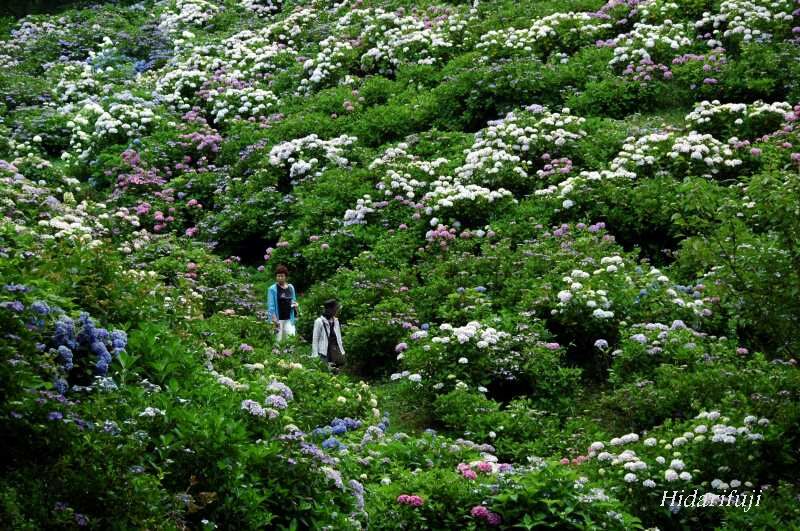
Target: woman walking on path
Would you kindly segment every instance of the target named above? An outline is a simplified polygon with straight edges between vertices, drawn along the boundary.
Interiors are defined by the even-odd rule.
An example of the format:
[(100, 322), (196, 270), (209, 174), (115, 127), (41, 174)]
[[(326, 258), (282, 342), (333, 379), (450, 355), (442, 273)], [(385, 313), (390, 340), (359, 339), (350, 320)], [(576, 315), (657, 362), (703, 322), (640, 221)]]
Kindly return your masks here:
[(272, 284), (267, 290), (267, 305), (268, 319), (270, 319), (276, 328), (276, 341), (279, 342), (286, 337), (295, 335), (295, 326), (298, 307), (294, 286), (287, 282), (288, 278), (288, 269), (282, 264), (277, 266), (276, 271), (276, 283)]
[(324, 303), (324, 310), (323, 314), (315, 320), (313, 331), (312, 348), (312, 355), (318, 356), (325, 361), (337, 367), (343, 364), (345, 352), (343, 347), (339, 322), (337, 315), (341, 305), (334, 299), (330, 299)]

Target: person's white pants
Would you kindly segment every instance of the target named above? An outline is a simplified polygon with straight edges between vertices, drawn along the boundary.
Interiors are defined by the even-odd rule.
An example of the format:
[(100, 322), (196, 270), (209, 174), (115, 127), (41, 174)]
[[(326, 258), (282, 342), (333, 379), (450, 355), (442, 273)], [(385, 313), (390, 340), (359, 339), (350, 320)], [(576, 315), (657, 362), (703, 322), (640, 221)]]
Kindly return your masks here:
[(295, 327), (290, 320), (279, 320), (279, 325), (278, 329), (276, 333), (276, 341), (280, 342), (283, 339), (289, 336), (294, 336), (296, 331), (295, 332)]

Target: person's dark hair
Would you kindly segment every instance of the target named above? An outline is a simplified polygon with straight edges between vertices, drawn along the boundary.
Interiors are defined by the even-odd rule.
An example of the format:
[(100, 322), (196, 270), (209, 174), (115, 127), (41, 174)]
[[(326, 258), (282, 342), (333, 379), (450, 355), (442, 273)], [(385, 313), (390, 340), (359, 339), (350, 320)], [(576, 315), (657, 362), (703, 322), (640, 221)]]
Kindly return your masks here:
[(330, 299), (325, 301), (323, 305), (324, 307), (323, 314), (326, 318), (330, 319), (335, 314), (339, 307), (339, 302), (335, 299)]
[(276, 275), (281, 274), (288, 275), (289, 272), (287, 267), (285, 265), (281, 264), (276, 267), (275, 273)]

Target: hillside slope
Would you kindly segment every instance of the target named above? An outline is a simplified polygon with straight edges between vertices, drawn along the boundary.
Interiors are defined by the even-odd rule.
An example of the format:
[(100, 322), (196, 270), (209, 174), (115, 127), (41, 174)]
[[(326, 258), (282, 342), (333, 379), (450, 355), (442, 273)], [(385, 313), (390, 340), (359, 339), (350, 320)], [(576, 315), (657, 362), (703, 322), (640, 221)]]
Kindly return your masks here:
[[(149, 0), (106, 3), (20, 19), (0, 39), (0, 440), (5, 450), (0, 481), (0, 525), (5, 529), (485, 529), (747, 529), (800, 529), (798, 449), (800, 445), (800, 129), (800, 5), (786, 0), (662, 1), (587, 0), (449, 3), (391, 1)], [(298, 336), (277, 345), (266, 319), (265, 295), (278, 264), (285, 264), (299, 296)], [(338, 297), (347, 365), (336, 373), (311, 354), (312, 323), (330, 297)], [(665, 503), (673, 493), (692, 494), (695, 507)]]

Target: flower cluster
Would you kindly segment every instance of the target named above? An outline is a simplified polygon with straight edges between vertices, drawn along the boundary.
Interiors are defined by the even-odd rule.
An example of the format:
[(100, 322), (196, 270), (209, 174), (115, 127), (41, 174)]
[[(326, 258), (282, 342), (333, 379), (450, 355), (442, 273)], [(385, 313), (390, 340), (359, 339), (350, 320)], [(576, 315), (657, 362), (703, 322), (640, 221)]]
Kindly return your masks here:
[(514, 54), (533, 54), (545, 60), (549, 54), (556, 51), (570, 52), (592, 42), (613, 28), (612, 24), (588, 12), (567, 12), (565, 13), (556, 13), (535, 19), (530, 27), (521, 29), (507, 28), (500, 30), (492, 30), (482, 35), (476, 49), (485, 50), (492, 56), (498, 56)]
[(308, 76), (301, 80), (301, 84), (299, 90), (300, 93), (309, 92), (314, 89), (319, 87), (333, 78), (343, 69), (343, 62), (348, 54), (352, 53), (353, 47), (349, 41), (343, 41), (331, 36), (320, 42), (320, 50), (313, 59), (309, 58), (304, 62), (303, 67)]
[(433, 8), (432, 18), (415, 15), (402, 15), (405, 10), (401, 7), (397, 12), (388, 12), (381, 8), (370, 10), (362, 10), (352, 13), (354, 19), (363, 18), (363, 28), (359, 35), (360, 43), (365, 43), (367, 49), (360, 58), (361, 65), (368, 71), (374, 70), (382, 74), (392, 73), (397, 66), (404, 63), (429, 64), (436, 64), (463, 46), (467, 21), (462, 15), (449, 13), (447, 8)]
[(502, 520), (499, 514), (493, 512), (484, 506), (480, 505), (472, 508), (470, 512), (470, 515), (478, 519), (484, 520), (488, 525), (493, 526), (497, 526), (501, 524)]
[(240, 3), (241, 6), (262, 16), (269, 15), (279, 12), (281, 10), (283, 3), (281, 0), (241, 0)]
[(685, 117), (686, 123), (701, 133), (709, 133), (717, 131), (721, 131), (737, 137), (746, 136), (753, 137), (776, 130), (783, 123), (786, 116), (792, 112), (792, 106), (785, 102), (766, 103), (760, 100), (749, 104), (741, 103), (722, 103), (718, 100), (709, 101), (705, 100), (695, 105), (694, 109)]
[(272, 166), (284, 168), (288, 168), (293, 184), (313, 176), (319, 177), (328, 166), (323, 161), (336, 166), (345, 167), (349, 165), (349, 161), (345, 156), (347, 148), (357, 141), (355, 137), (344, 135), (327, 140), (320, 139), (315, 133), (308, 136), (280, 143), (271, 149), (269, 155), (269, 161)]
[(181, 27), (186, 25), (203, 26), (222, 9), (210, 1), (204, 0), (174, 0), (170, 9), (165, 11), (161, 16), (159, 23), (159, 28), (164, 31), (171, 32), (177, 32)]
[(277, 417), (278, 413), (275, 409), (262, 407), (257, 401), (247, 399), (241, 402), (241, 409), (246, 411), (250, 414), (257, 417), (273, 419)]
[(294, 396), (292, 390), (288, 386), (283, 383), (276, 380), (274, 380), (267, 386), (267, 390), (277, 394), (284, 398), (287, 402), (293, 400)]
[(426, 214), (432, 214), (433, 212), (461, 210), (466, 207), (474, 209), (506, 199), (511, 199), (515, 201), (511, 192), (502, 188), (492, 190), (476, 184), (464, 184), (458, 179), (446, 175), (430, 184), (430, 191), (423, 196), (422, 201), (426, 208)]
[(550, 159), (558, 154), (568, 153), (570, 148), (587, 134), (582, 128), (585, 122), (584, 118), (573, 116), (568, 108), (564, 108), (559, 112), (552, 112), (540, 105), (531, 105), (519, 111), (510, 112), (502, 119), (489, 122), (487, 128), (477, 132), (474, 145), (467, 151), (464, 164), (455, 170), (456, 177), (463, 182), (525, 190), (531, 186), (526, 183), (531, 179), (535, 164), (547, 163)]
[(240, 88), (228, 86), (221, 86), (207, 92), (205, 96), (212, 104), (211, 112), (216, 123), (221, 123), (232, 118), (237, 120), (246, 119), (253, 121), (264, 118), (278, 107), (278, 98), (270, 91), (248, 86)]
[[(604, 466), (609, 466), (620, 475), (623, 482), (630, 484), (639, 483), (644, 489), (653, 489), (659, 486), (673, 490), (672, 484), (679, 481), (684, 483), (699, 482), (696, 476), (717, 472), (705, 469), (707, 458), (702, 456), (726, 446), (733, 450), (743, 440), (743, 446), (765, 439), (763, 433), (756, 431), (756, 427), (765, 427), (769, 425), (768, 419), (746, 416), (741, 426), (727, 424), (731, 419), (722, 416), (718, 411), (703, 411), (685, 426), (686, 431), (670, 440), (650, 436), (645, 438), (633, 433), (612, 439), (608, 442), (596, 441), (589, 446), (587, 455)], [(723, 481), (716, 479), (712, 482), (712, 488), (731, 487)], [(636, 444), (638, 452), (631, 448), (623, 449), (623, 447)], [(668, 459), (670, 452), (676, 457)]]
[(131, 103), (114, 102), (106, 109), (98, 103), (91, 101), (84, 104), (73, 114), (73, 105), (66, 105), (61, 112), (71, 117), (67, 124), (71, 131), (70, 146), (74, 153), (64, 152), (61, 158), (68, 160), (74, 157), (81, 161), (86, 161), (101, 143), (120, 142), (139, 136), (150, 130), (156, 120), (156, 116), (151, 108), (152, 104), (145, 101), (138, 101)]
[(368, 193), (364, 197), (358, 199), (354, 209), (347, 209), (344, 215), (343, 220), (345, 226), (361, 224), (366, 224), (368, 215), (375, 212), (376, 208), (380, 208), (377, 203), (373, 202)]
[(397, 497), (397, 502), (401, 504), (408, 505), (414, 507), (419, 507), (423, 505), (423, 500), (420, 496), (414, 495), (410, 495), (402, 494)]
[(692, 46), (691, 30), (688, 24), (680, 23), (675, 23), (668, 19), (658, 26), (639, 22), (635, 23), (631, 31), (616, 37), (611, 44), (614, 48), (614, 56), (608, 63), (613, 66), (648, 61), (652, 64), (662, 64), (669, 63), (679, 50)]
[(65, 315), (61, 315), (56, 322), (53, 338), (53, 344), (64, 369), (68, 373), (74, 369), (76, 363), (93, 353), (96, 358), (93, 367), (96, 374), (105, 376), (113, 359), (126, 349), (127, 337), (124, 331), (118, 330), (109, 331), (104, 328), (97, 328), (88, 313), (82, 312), (79, 317), (80, 328), (76, 330), (75, 322), (69, 317)]
[(709, 47), (720, 46), (724, 43), (728, 44), (736, 40), (747, 42), (764, 42), (771, 41), (775, 37), (788, 37), (793, 21), (793, 3), (788, 0), (775, 0), (767, 2), (748, 0), (725, 0), (720, 4), (718, 13), (705, 12), (701, 18), (694, 23), (698, 33), (704, 36)]

